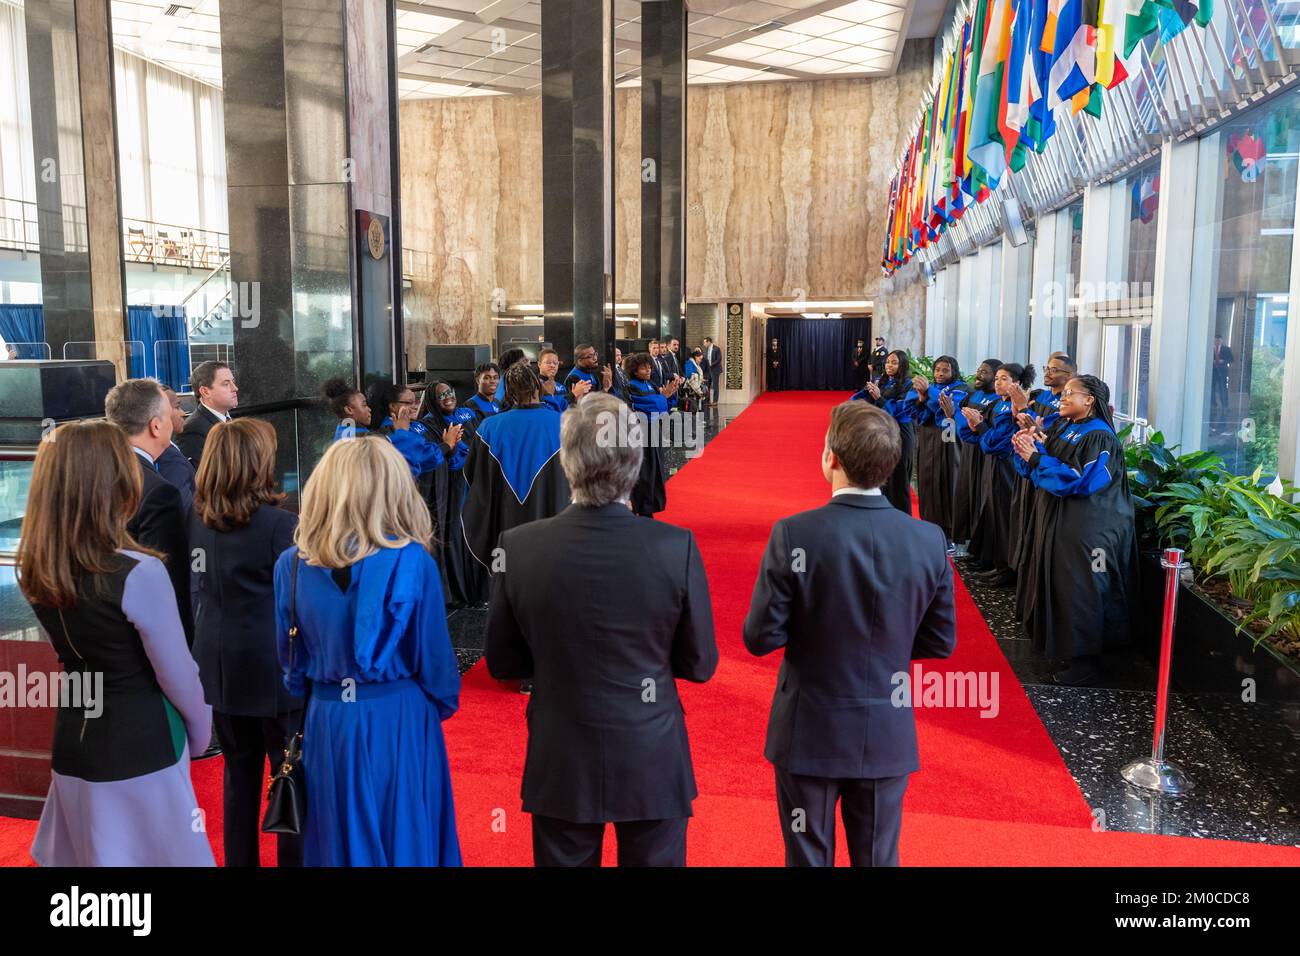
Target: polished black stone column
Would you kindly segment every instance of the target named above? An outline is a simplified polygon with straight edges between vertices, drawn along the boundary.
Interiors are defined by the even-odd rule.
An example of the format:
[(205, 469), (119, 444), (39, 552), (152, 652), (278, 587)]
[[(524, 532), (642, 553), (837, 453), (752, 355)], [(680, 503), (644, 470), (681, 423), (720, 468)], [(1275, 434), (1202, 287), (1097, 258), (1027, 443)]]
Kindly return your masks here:
[(46, 339), (53, 358), (104, 358), (115, 362), (123, 375), (127, 358), (123, 259), (118, 191), (117, 140), (112, 94), (113, 84), (111, 21), (108, 0), (27, 0), (24, 12), (28, 59), (43, 307)]
[(640, 325), (642, 338), (681, 336), (685, 271), (685, 150), (687, 87), (687, 12), (684, 0), (648, 0), (642, 3), (642, 75), (641, 272)]
[(610, 361), (614, 342), (613, 299), (613, 21), (612, 0), (548, 0), (542, 6), (542, 73), (544, 333), (567, 363), (577, 342), (590, 342)]
[[(310, 405), (325, 380), (336, 375), (359, 382), (402, 375), (393, 358), (401, 343), (392, 326), (401, 319), (392, 284), (399, 251), (393, 244), (390, 134), (393, 109), (390, 9), (364, 0), (220, 0), (234, 339), (233, 362), (243, 408), (274, 422), (280, 435), (281, 467), (287, 485), (305, 479), (329, 441), (333, 423)], [(375, 218), (379, 232), (372, 256), (369, 237), (361, 232)]]

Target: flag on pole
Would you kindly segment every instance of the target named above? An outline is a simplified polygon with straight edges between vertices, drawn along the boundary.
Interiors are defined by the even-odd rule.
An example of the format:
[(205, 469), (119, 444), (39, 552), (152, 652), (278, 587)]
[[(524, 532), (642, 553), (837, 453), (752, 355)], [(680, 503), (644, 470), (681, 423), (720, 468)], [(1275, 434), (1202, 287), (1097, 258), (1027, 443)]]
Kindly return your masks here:
[(1056, 19), (1052, 62), (1049, 77), (1048, 100), (1051, 108), (1081, 92), (1085, 93), (1095, 81), (1096, 51), (1095, 42), (1099, 0), (1065, 0)]
[(1029, 79), (1033, 69), (1029, 59), (1029, 48), (1031, 33), (1033, 0), (1011, 0), (1011, 15), (1010, 34), (999, 123), (999, 130), (1006, 147), (1006, 162), (1013, 171), (1019, 171), (1024, 166), (1025, 150), (1020, 144), (1021, 135), (1029, 117)]
[(978, 71), (977, 88), (972, 115), (969, 153), (971, 160), (985, 171), (990, 181), (998, 181), (1007, 168), (1007, 146), (1003, 138), (999, 117), (1001, 112), (1007, 59), (1011, 43), (1012, 0), (990, 0), (988, 7), (986, 39), (982, 47)]
[(1143, 0), (1101, 0), (1098, 26), (1095, 80), (1106, 89), (1111, 89), (1128, 77), (1128, 68), (1123, 59), (1127, 26), (1130, 10), (1136, 7)]
[(1030, 29), (1029, 51), (1032, 69), (1028, 70), (1030, 108), (1028, 119), (1021, 135), (1031, 141), (1036, 151), (1041, 153), (1055, 131), (1055, 119), (1053, 111), (1049, 108), (1046, 93), (1049, 78), (1053, 41), (1048, 35), (1049, 20), (1055, 17), (1051, 4), (1052, 0), (1034, 0)]

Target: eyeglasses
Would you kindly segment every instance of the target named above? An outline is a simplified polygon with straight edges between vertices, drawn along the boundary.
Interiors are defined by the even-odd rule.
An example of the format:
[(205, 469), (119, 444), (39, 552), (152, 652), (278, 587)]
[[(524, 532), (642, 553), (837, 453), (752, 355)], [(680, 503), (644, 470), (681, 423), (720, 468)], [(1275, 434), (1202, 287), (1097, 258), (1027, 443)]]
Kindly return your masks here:
[(1046, 366), (1044, 370), (1046, 372), (1068, 372), (1069, 370), (1062, 367)]
[(440, 400), (453, 396), (454, 392), (450, 390), (441, 390), (435, 393), (435, 397)]

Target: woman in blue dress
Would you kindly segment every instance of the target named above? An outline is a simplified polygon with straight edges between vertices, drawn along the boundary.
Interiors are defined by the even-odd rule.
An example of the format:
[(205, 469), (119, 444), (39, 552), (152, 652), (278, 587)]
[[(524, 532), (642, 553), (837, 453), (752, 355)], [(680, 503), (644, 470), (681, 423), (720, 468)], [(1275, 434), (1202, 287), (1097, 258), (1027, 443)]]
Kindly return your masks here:
[(307, 698), (302, 749), (307, 791), (303, 864), (310, 866), (455, 866), (461, 864), (447, 756), (441, 725), (458, 707), (459, 675), (447, 628), (438, 568), (427, 550), (431, 535), (430, 515), (412, 482), (406, 462), (388, 441), (341, 441), (330, 447), (304, 487), (296, 544), (278, 558), (275, 573), (277, 642), (289, 692)]
[(906, 352), (896, 349), (887, 356), (883, 375), (876, 382), (868, 381), (865, 388), (854, 394), (851, 399), (864, 399), (882, 408), (894, 418), (899, 427), (902, 444), (902, 454), (892, 474), (882, 490), (886, 497), (894, 507), (910, 515), (912, 511), (911, 496), (911, 482), (915, 449), (915, 436), (913, 423), (917, 404), (909, 369), (909, 362)]
[(428, 434), (440, 434), (453, 425), (461, 426), (464, 434), (454, 453), (437, 472), (430, 506), (434, 529), (436, 555), (441, 572), (447, 606), (453, 608), (486, 603), (488, 580), (470, 554), (461, 531), (461, 520), (467, 488), (464, 478), (464, 468), (476, 428), (477, 417), (467, 408), (458, 406), (455, 390), (449, 382), (436, 381), (427, 388), (421, 403), (419, 418), (410, 427), (423, 430)]

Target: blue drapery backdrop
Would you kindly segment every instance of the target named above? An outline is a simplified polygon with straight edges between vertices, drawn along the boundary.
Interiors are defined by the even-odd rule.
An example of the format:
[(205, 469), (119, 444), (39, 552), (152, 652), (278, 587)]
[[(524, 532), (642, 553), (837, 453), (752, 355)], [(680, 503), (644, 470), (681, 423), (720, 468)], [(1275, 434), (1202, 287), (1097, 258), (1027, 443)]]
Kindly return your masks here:
[(42, 359), (47, 357), (46, 349), (42, 344), (45, 340), (43, 309), (41, 305), (21, 304), (0, 304), (0, 337), (7, 343), (15, 347), (18, 359)]
[(132, 377), (153, 377), (177, 391), (186, 386), (191, 374), (185, 312), (183, 307), (128, 305), (128, 339), (135, 343), (131, 345), (130, 372)]
[(839, 319), (810, 319), (795, 317), (768, 318), (764, 352), (770, 352), (772, 338), (777, 339), (782, 371), (781, 388), (787, 390), (848, 390), (857, 388), (857, 373), (852, 365), (857, 340), (861, 338), (869, 350), (871, 345), (871, 320), (864, 317), (850, 317)]
[[(128, 307), (128, 330), (129, 372), (132, 377), (154, 377), (178, 391), (187, 386), (191, 374), (185, 310), (181, 307), (134, 305)], [(0, 304), (0, 336), (8, 343), (36, 343), (16, 345), (18, 359), (43, 359), (47, 357), (46, 348), (41, 344), (45, 339), (43, 308), (40, 304)], [(63, 355), (48, 355), (54, 359)]]

